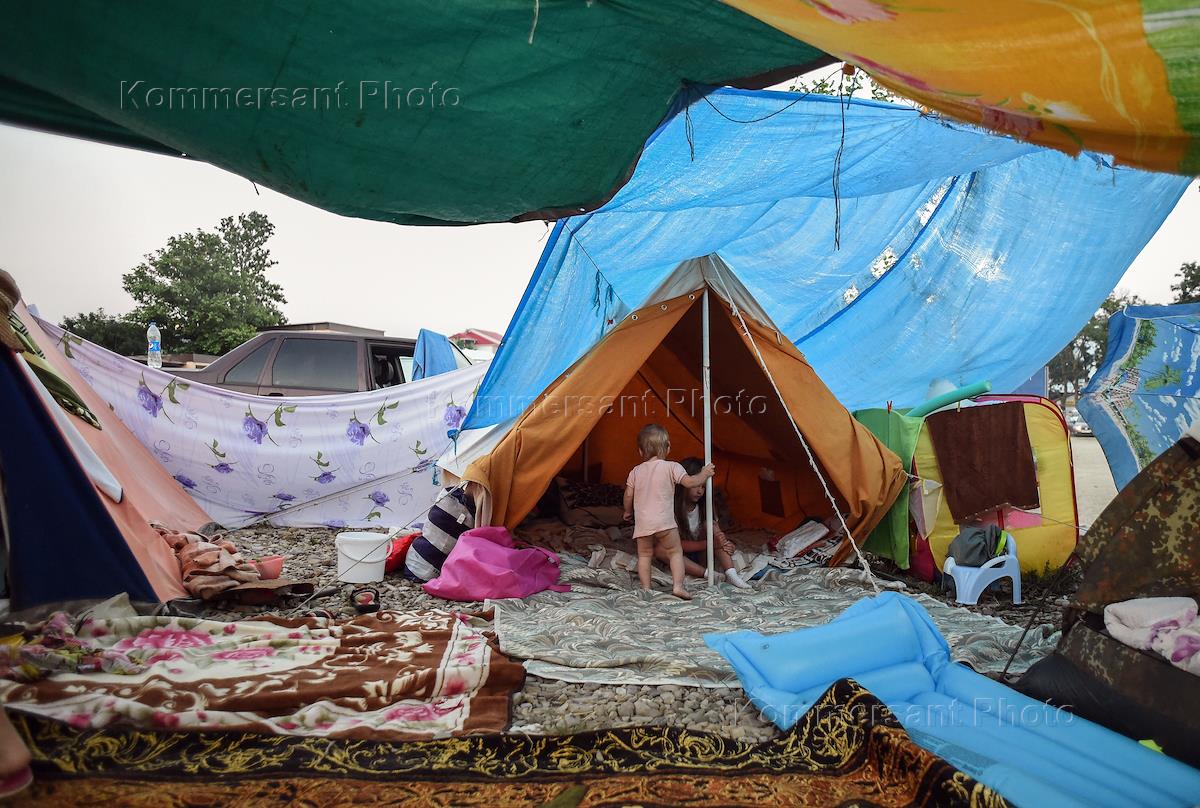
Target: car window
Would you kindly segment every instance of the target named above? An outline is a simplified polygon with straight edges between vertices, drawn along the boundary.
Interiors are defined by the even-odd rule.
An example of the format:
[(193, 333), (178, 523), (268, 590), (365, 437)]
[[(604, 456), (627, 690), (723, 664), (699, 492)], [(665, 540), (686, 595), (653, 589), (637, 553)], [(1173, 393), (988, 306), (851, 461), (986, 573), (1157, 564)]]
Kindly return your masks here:
[(457, 346), (452, 346), (453, 351), (457, 368), (460, 369), (471, 366), (471, 362), (465, 354)]
[(257, 385), (262, 369), (276, 340), (271, 339), (265, 342), (240, 361), (225, 374), (224, 383), (251, 385)]
[(399, 359), (403, 372), (405, 380), (411, 380), (413, 377), (413, 369), (414, 359), (412, 355), (405, 356), (401, 355)]
[(349, 340), (315, 339), (285, 339), (274, 361), (272, 369), (272, 386), (279, 387), (317, 389), (335, 391), (354, 391), (358, 390), (357, 342)]

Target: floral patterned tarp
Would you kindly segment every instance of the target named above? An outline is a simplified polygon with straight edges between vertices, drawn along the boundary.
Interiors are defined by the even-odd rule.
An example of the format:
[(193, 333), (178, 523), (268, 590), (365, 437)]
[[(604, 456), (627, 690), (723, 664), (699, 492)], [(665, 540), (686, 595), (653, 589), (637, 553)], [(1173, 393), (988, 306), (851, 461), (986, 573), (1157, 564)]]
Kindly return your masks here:
[(935, 4), (918, 0), (724, 0), (732, 6), (868, 72), (883, 85), (957, 119), (1073, 154), (1083, 149), (1109, 153), (1125, 164), (1188, 175), (1200, 172), (1200, 5), (1194, 0), (943, 0)]
[(367, 393), (287, 398), (252, 396), (196, 383), (145, 367), (38, 319), (42, 328), (124, 423), (214, 520), (231, 529), (268, 518), (274, 525), (348, 527), (403, 525), (421, 518), (441, 490), (435, 481), (435, 459), (453, 442), (485, 370), (485, 364)]
[[(711, 588), (698, 579), (688, 579), (687, 587), (695, 599), (684, 603), (662, 588), (649, 593), (640, 590), (635, 574), (608, 563), (616, 551), (596, 545), (606, 558), (587, 561), (572, 553), (561, 553), (561, 582), (572, 585), (570, 593), (540, 593), (529, 598), (488, 601), (502, 652), (525, 660), (526, 671), (539, 677), (574, 682), (618, 684), (672, 684), (709, 687), (740, 687), (737, 676), (721, 656), (704, 645), (703, 634), (747, 629), (769, 634), (826, 624), (856, 601), (872, 594), (862, 571), (842, 568), (768, 572), (768, 580), (756, 582), (752, 591), (737, 590), (727, 583)], [(1022, 630), (997, 619), (943, 603), (927, 595), (911, 593), (928, 611), (952, 648), (952, 657), (983, 673), (1002, 671)], [(1010, 670), (1018, 674), (1054, 649), (1060, 634), (1045, 624), (1029, 632)]]
[(508, 698), (524, 679), (520, 667), (496, 652), (480, 628), (482, 621), (444, 612), (403, 613), (384, 612), (339, 623), (321, 618), (290, 619), (268, 618), (232, 623), (187, 618), (139, 616), (127, 607), (74, 621), (59, 612), (22, 647), (9, 639), (3, 647), (9, 662), (0, 671), (0, 698), (9, 708), (35, 713), (85, 729), (124, 723), (155, 729), (215, 729), (291, 735), (391, 739), (430, 738), (504, 729), (509, 719)]
[(1124, 489), (1142, 469), (1179, 440), (1200, 417), (1200, 302), (1165, 306), (1131, 306), (1114, 313), (1108, 320), (1108, 342), (1103, 364), (1097, 369), (1078, 400), (1078, 408), (1102, 446), (1118, 490)]

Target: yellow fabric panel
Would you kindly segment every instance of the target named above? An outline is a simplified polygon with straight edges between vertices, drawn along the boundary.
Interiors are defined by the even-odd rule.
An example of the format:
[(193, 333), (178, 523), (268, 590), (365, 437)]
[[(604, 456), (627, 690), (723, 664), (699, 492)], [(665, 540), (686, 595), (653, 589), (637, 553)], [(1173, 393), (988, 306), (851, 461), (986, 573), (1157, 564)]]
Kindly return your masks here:
[[(1048, 402), (1024, 402), (1023, 407), (1031, 444), (1036, 457), (1039, 493), (1043, 522), (1041, 526), (1010, 530), (1017, 541), (1022, 570), (1039, 573), (1060, 568), (1075, 548), (1077, 537), (1076, 503), (1069, 434), (1054, 406)], [(935, 563), (941, 570), (949, 544), (960, 531), (942, 497), (934, 529), (928, 538)], [(921, 428), (914, 458), (918, 476), (925, 479), (943, 480), (927, 429)]]
[[(1059, 569), (1075, 548), (1078, 539), (1076, 500), (1069, 433), (1056, 408), (1052, 404), (1026, 403), (1024, 407), (1031, 444), (1036, 454), (1043, 525), (1011, 532), (1017, 539), (1023, 569), (1039, 572)], [(1026, 544), (1032, 545), (1030, 553), (1025, 551)]]
[(1077, 155), (1083, 148), (1115, 155), (1119, 162), (1160, 171), (1179, 171), (1192, 141), (1182, 125), (1163, 60), (1147, 39), (1139, 0), (943, 0), (937, 3), (866, 0), (724, 0), (728, 4), (862, 69), (886, 87), (957, 119)]

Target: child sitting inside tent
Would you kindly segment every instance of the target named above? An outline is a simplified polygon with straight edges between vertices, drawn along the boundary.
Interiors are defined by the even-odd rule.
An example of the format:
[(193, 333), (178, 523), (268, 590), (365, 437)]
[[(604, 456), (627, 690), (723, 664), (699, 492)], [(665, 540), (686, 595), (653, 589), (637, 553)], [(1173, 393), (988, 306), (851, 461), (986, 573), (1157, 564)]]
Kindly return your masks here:
[(681, 599), (691, 600), (684, 587), (685, 570), (679, 531), (675, 523), (673, 504), (676, 484), (688, 487), (701, 486), (716, 473), (713, 464), (704, 465), (695, 475), (688, 476), (681, 464), (666, 459), (670, 449), (669, 433), (659, 424), (648, 424), (639, 431), (637, 443), (643, 462), (630, 471), (624, 495), (624, 518), (634, 520), (634, 535), (638, 550), (638, 571), (642, 589), (651, 589), (651, 569), (656, 548), (667, 555), (673, 579), (672, 594)]
[[(698, 577), (705, 577), (707, 562), (707, 532), (703, 529), (705, 516), (707, 512), (705, 503), (706, 487), (702, 484), (689, 487), (680, 484), (676, 486), (675, 499), (675, 516), (684, 554), (686, 574)], [(731, 557), (736, 548), (723, 532), (717, 520), (716, 506), (714, 502), (713, 532), (714, 538), (714, 558), (718, 570), (723, 570), (727, 580), (736, 587), (750, 589), (750, 585), (740, 577)], [(697, 475), (703, 466), (703, 461), (696, 457), (687, 457), (680, 464), (689, 475)], [(657, 554), (660, 560), (667, 561), (666, 556)]]

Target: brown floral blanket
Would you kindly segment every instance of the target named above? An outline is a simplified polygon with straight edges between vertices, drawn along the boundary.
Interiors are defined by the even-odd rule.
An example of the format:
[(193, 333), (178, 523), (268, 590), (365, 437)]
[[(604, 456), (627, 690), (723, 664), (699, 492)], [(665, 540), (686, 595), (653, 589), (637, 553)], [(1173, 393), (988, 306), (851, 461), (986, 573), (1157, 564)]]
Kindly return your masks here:
[[(48, 675), (0, 679), (0, 700), (12, 709), (56, 719), (77, 728), (100, 728), (120, 723), (146, 728), (193, 730), (230, 730), (289, 735), (402, 740), (501, 731), (509, 724), (509, 696), (523, 683), (523, 669), (498, 652), (479, 619), (443, 612), (406, 613), (384, 612), (349, 620), (263, 618), (235, 623), (174, 617), (96, 616), (79, 619), (67, 633), (53, 617), (41, 634), (5, 641), (15, 672), (39, 664)], [(37, 653), (20, 653), (23, 644)]]

